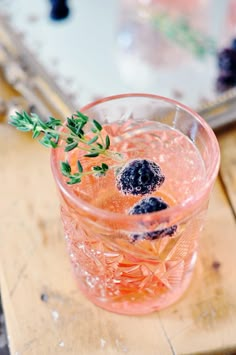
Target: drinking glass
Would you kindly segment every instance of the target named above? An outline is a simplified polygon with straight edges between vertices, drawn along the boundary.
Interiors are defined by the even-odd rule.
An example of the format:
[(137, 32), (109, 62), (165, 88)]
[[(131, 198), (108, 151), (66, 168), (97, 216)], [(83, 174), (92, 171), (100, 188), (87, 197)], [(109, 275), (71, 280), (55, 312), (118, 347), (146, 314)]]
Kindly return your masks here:
[[(69, 186), (60, 172), (60, 161), (67, 159), (63, 147), (52, 150), (51, 164), (54, 177), (58, 188), (66, 243), (76, 280), (81, 291), (95, 304), (112, 312), (124, 314), (143, 314), (163, 309), (178, 300), (183, 294), (190, 282), (197, 255), (199, 236), (202, 230), (212, 188), (218, 172), (220, 159), (219, 148), (215, 135), (203, 118), (189, 108), (171, 99), (149, 94), (123, 94), (102, 99), (83, 107), (80, 111), (92, 119), (99, 121), (111, 138), (111, 149), (119, 151), (128, 159), (149, 159), (159, 164), (165, 177), (164, 184), (151, 195), (165, 200), (169, 207), (160, 211), (136, 215), (130, 213), (131, 207), (150, 196), (125, 195), (115, 187), (116, 176), (112, 171), (108, 177), (90, 178), (83, 183)], [(90, 164), (100, 158), (84, 158), (83, 165)]]

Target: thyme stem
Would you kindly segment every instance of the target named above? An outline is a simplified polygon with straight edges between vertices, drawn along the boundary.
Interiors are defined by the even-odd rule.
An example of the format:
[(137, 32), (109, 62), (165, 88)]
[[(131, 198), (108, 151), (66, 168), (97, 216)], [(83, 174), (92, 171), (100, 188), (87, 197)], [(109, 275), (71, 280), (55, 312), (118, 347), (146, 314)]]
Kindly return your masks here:
[[(56, 148), (60, 145), (60, 141), (65, 141), (64, 151), (67, 153), (75, 149), (85, 151), (84, 157), (89, 158), (95, 158), (101, 155), (121, 163), (124, 162), (120, 153), (110, 150), (110, 137), (106, 134), (105, 139), (101, 132), (103, 128), (101, 124), (98, 121), (89, 119), (89, 117), (78, 111), (67, 119), (65, 127), (61, 121), (55, 118), (51, 117), (46, 122), (40, 119), (39, 115), (33, 114), (29, 114), (23, 111), (22, 113), (17, 112), (15, 115), (11, 116), (9, 122), (11, 125), (24, 132), (32, 131), (33, 135), (33, 138), (39, 138), (40, 143), (47, 147)], [(67, 184), (73, 184), (81, 182), (82, 177), (87, 175), (104, 176), (109, 169), (116, 169), (120, 167), (114, 165), (109, 167), (105, 162), (101, 163), (101, 165), (94, 165), (90, 171), (84, 171), (80, 161), (77, 161), (77, 171), (72, 174), (70, 163), (66, 160), (61, 162), (61, 173), (68, 178)], [(69, 131), (58, 130), (58, 127), (64, 127)], [(86, 134), (84, 129), (88, 127)]]

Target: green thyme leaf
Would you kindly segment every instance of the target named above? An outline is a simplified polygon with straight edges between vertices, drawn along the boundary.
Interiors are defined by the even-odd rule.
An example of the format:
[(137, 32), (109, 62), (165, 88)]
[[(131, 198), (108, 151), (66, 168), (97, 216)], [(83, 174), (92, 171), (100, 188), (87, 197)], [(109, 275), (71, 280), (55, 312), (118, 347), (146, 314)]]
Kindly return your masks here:
[(81, 173), (83, 172), (83, 168), (79, 160), (77, 162), (78, 171)]
[(102, 130), (102, 126), (101, 125), (98, 121), (94, 120), (93, 119), (93, 123), (97, 130), (100, 131)]
[(59, 126), (62, 126), (62, 124), (61, 120), (53, 118), (54, 117), (49, 117), (48, 124), (47, 122), (48, 127), (52, 128), (53, 129), (54, 129)]
[(81, 139), (84, 135), (84, 132), (81, 125), (80, 124), (78, 128), (77, 126), (76, 133), (76, 135), (80, 137)]
[(68, 137), (66, 140), (66, 144), (67, 142), (69, 144), (74, 142), (74, 139), (72, 137)]
[(93, 127), (91, 129), (91, 133), (92, 131), (95, 135), (98, 131), (97, 128)]
[(48, 137), (49, 136), (44, 135), (46, 136), (42, 137), (39, 141), (43, 146), (51, 148), (54, 148), (53, 145), (51, 141)]
[(103, 145), (99, 143), (96, 143), (97, 146), (101, 149), (103, 149)]
[(83, 156), (88, 157), (96, 157), (100, 154), (97, 152), (95, 152), (93, 153), (86, 154)]
[(98, 140), (99, 137), (97, 135), (95, 136), (86, 143), (89, 145), (90, 145), (94, 143)]
[[(103, 155), (117, 161), (116, 156), (118, 153), (108, 151), (110, 147), (110, 139), (108, 135), (105, 136), (105, 143), (100, 133), (102, 130), (102, 126), (97, 120), (90, 120), (88, 116), (78, 111), (70, 117), (67, 117), (66, 125), (64, 125), (61, 120), (51, 117), (46, 121), (41, 119), (38, 115), (34, 113), (29, 114), (25, 111), (21, 112), (17, 112), (10, 117), (9, 123), (17, 129), (24, 132), (32, 131), (32, 138), (37, 139), (43, 146), (51, 148), (57, 148), (60, 143), (60, 147), (63, 140), (65, 144), (64, 148), (65, 154), (75, 149), (84, 151), (84, 157), (93, 158)], [(77, 161), (76, 171), (72, 174), (70, 165), (68, 161), (64, 161), (60, 163), (61, 172), (67, 179), (67, 183), (70, 184), (80, 183), (83, 177), (83, 176), (91, 174), (98, 176), (103, 176), (110, 168), (106, 163), (101, 162), (101, 165), (95, 165), (88, 171), (84, 171), (81, 161)], [(112, 166), (111, 169), (117, 169), (117, 166)], [(62, 130), (57, 127), (61, 127), (64, 126)], [(89, 123), (88, 127), (85, 126)]]
[(72, 142), (74, 143), (67, 144), (64, 150), (66, 152), (68, 152), (74, 149), (78, 146), (78, 143), (76, 142)]
[(95, 171), (101, 171), (103, 169), (99, 166), (94, 166), (92, 169)]
[(56, 148), (57, 146), (57, 142), (51, 139), (50, 140), (51, 148)]
[(83, 122), (87, 123), (89, 119), (90, 118), (82, 113), (83, 112), (77, 111), (76, 114), (76, 116), (81, 118)]
[(77, 176), (79, 177), (75, 176), (71, 176), (67, 182), (67, 184), (71, 185), (74, 184), (82, 182), (81, 181), (81, 177)]
[(36, 138), (40, 135), (41, 131), (35, 130), (33, 133), (32, 138)]
[(67, 162), (61, 162), (60, 166), (62, 174), (65, 176), (69, 176), (69, 175), (71, 171), (71, 167), (69, 163)]
[(27, 132), (31, 131), (31, 127), (23, 126), (18, 126), (17, 129), (23, 132)]
[(102, 163), (102, 169), (105, 171), (109, 169), (108, 165), (104, 163)]
[(109, 150), (110, 144), (110, 139), (108, 135), (106, 135), (105, 141), (106, 145), (105, 147), (107, 151), (108, 148)]

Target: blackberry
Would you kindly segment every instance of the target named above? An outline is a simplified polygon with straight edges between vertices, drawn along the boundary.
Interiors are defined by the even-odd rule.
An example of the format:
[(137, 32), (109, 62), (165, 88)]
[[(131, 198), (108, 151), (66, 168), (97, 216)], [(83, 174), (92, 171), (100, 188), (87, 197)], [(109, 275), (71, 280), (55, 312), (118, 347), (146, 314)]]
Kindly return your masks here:
[(117, 188), (125, 194), (142, 195), (148, 194), (152, 192), (163, 184), (165, 178), (161, 171), (160, 167), (155, 162), (145, 159), (136, 159), (127, 163), (119, 172), (116, 179), (117, 183)]
[(132, 207), (132, 208), (129, 212), (129, 214), (135, 215), (139, 214), (143, 214), (155, 212), (160, 211), (169, 207), (167, 203), (162, 200), (161, 198), (153, 197), (146, 197), (148, 198), (144, 198)]
[(231, 47), (235, 52), (236, 50), (236, 38), (234, 38), (231, 43)]
[[(129, 214), (133, 215), (151, 213), (163, 210), (168, 208), (169, 206), (167, 203), (160, 198), (154, 197), (149, 197), (143, 199), (134, 205), (129, 212)], [(173, 236), (177, 229), (177, 225), (174, 225), (169, 227), (150, 232), (148, 232), (137, 234), (133, 234), (131, 235), (131, 239), (133, 242), (137, 240), (152, 240), (159, 239), (166, 236)]]
[(225, 73), (235, 73), (236, 71), (236, 52), (234, 49), (230, 48), (225, 48), (227, 49), (223, 49), (218, 55), (218, 63), (219, 69)]
[(61, 20), (66, 18), (69, 14), (69, 9), (67, 5), (67, 1), (65, 0), (51, 0), (52, 8), (51, 7), (50, 17), (54, 20)]
[(216, 85), (216, 90), (221, 93), (235, 86), (236, 84), (236, 75), (230, 74), (222, 74), (217, 78)]
[(151, 232), (148, 232), (140, 234), (132, 234), (131, 238), (132, 240), (132, 242), (139, 240), (153, 240), (160, 239), (166, 236), (172, 237), (174, 233), (175, 233), (177, 229), (177, 225), (173, 225), (173, 226), (155, 231)]

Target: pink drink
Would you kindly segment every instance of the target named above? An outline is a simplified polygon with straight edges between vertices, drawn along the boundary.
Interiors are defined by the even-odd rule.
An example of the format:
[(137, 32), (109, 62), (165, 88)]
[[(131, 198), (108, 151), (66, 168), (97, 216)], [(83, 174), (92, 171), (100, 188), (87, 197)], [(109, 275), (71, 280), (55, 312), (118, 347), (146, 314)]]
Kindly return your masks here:
[[(110, 170), (105, 177), (86, 176), (80, 184), (68, 187), (60, 176), (59, 184), (61, 195), (62, 216), (68, 249), (79, 287), (92, 302), (110, 311), (127, 314), (143, 314), (166, 307), (178, 299), (189, 284), (196, 258), (199, 232), (202, 228), (210, 190), (218, 168), (218, 146), (210, 129), (203, 122), (189, 121), (190, 113), (176, 108), (172, 102), (167, 102), (154, 96), (134, 96), (117, 97), (84, 109), (90, 117), (98, 119), (98, 113), (103, 112), (104, 128), (111, 137), (111, 150), (121, 152), (126, 160), (142, 158), (154, 161), (160, 166), (165, 177), (164, 184), (151, 195), (164, 199), (170, 207), (163, 211), (142, 215), (129, 215), (129, 211), (135, 203), (141, 200), (144, 196), (124, 195), (117, 189), (115, 172)], [(132, 241), (132, 234), (168, 228), (174, 225), (178, 228), (173, 235), (150, 240), (142, 240)], [(102, 162), (112, 165), (119, 163), (101, 158), (81, 158), (81, 151), (73, 151), (68, 155), (71, 164), (80, 159), (86, 172), (93, 165), (97, 165)], [(215, 149), (214, 162), (214, 169), (209, 169), (210, 159), (209, 153), (210, 145)], [(54, 153), (55, 163), (64, 157), (63, 149), (59, 149)], [(205, 132), (205, 128), (211, 136), (212, 144), (203, 141)], [(116, 119), (117, 114), (123, 117), (125, 113), (119, 113), (120, 110), (128, 112), (125, 118), (120, 121)], [(115, 104), (117, 112), (111, 116)], [(110, 117), (113, 122), (106, 122)], [(171, 127), (171, 121), (176, 128)], [(53, 167), (55, 176), (57, 170)], [(200, 132), (202, 136), (198, 142)]]

